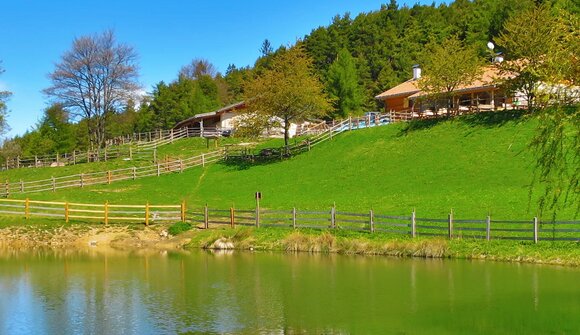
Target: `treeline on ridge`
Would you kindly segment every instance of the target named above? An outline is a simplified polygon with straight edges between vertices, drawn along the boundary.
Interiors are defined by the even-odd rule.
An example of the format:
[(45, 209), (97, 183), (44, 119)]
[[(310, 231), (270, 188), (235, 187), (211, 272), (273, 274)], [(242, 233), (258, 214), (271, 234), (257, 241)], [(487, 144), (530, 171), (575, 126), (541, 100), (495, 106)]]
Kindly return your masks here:
[[(334, 109), (329, 118), (356, 115), (382, 108), (373, 97), (383, 91), (410, 78), (413, 64), (420, 64), (425, 54), (425, 46), (430, 43), (442, 42), (451, 36), (457, 36), (464, 44), (476, 47), (482, 57), (487, 57), (486, 43), (498, 36), (505, 21), (513, 14), (535, 6), (539, 2), (549, 3), (554, 9), (564, 9), (575, 14), (580, 13), (580, 5), (572, 0), (535, 1), (531, 0), (458, 0), (449, 4), (401, 6), (392, 0), (375, 11), (361, 14), (353, 18), (348, 13), (335, 16), (328, 26), (316, 28), (300, 41), (313, 61), (316, 73), (322, 82), (328, 95), (334, 98)], [(196, 58), (176, 72), (176, 79), (169, 83), (159, 82), (145, 95), (136, 100), (130, 100), (122, 110), (111, 111), (107, 117), (106, 137), (110, 138), (133, 133), (172, 128), (179, 121), (197, 114), (211, 111), (243, 99), (245, 82), (257, 76), (270, 66), (272, 58), (290, 46), (284, 46), (274, 49), (266, 38), (260, 49), (261, 55), (252, 66), (240, 67), (231, 64), (223, 74), (217, 71), (210, 61)], [(62, 153), (86, 149), (90, 144), (87, 132), (87, 120), (73, 120), (62, 106), (55, 104), (47, 108), (35, 127), (23, 135), (4, 141), (2, 149), (2, 157), (29, 156)], [(345, 86), (350, 92), (344, 95)]]

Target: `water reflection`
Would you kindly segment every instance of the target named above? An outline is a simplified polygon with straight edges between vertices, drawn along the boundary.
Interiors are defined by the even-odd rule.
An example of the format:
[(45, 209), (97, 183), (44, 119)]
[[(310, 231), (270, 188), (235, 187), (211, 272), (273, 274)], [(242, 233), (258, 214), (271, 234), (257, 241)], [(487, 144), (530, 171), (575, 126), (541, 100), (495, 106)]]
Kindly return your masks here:
[(134, 253), (102, 252), (95, 248), (84, 251), (35, 251), (23, 253), (12, 251), (0, 252), (0, 334), (87, 334), (240, 333), (287, 334), (310, 333), (427, 333), (567, 333), (579, 329), (580, 289), (577, 284), (579, 269), (480, 262), (326, 255), (227, 252), (161, 253), (157, 251), (141, 251)]

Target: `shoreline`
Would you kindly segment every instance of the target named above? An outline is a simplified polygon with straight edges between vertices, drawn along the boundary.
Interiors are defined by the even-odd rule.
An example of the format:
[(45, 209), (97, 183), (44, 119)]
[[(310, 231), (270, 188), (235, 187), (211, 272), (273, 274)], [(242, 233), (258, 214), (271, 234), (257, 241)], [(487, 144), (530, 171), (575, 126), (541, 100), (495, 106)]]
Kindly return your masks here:
[(200, 229), (196, 227), (175, 236), (168, 234), (168, 226), (161, 225), (148, 227), (111, 225), (106, 226), (88, 225), (78, 225), (51, 227), (30, 226), (0, 227), (0, 249), (23, 250), (32, 250), (40, 248), (59, 249), (75, 249), (79, 250), (88, 248), (97, 250), (112, 249), (119, 251), (153, 250), (178, 251), (197, 249), (224, 250), (329, 253), (349, 255), (361, 255), (450, 259), (485, 260), (518, 263), (557, 265), (575, 267), (580, 265), (580, 243), (542, 241), (538, 243), (497, 240), (487, 241), (463, 239), (415, 238), (397, 237), (340, 231), (301, 230), (297, 231), (270, 228)]

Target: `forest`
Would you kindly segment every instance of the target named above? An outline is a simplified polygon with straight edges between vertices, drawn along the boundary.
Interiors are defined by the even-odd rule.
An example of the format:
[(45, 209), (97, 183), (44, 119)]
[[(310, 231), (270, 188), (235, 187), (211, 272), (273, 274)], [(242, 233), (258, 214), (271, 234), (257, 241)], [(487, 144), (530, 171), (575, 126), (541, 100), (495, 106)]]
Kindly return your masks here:
[[(333, 104), (327, 118), (337, 118), (379, 110), (381, 106), (374, 96), (410, 78), (413, 64), (421, 64), (428, 55), (426, 46), (443, 42), (451, 37), (457, 37), (464, 45), (474, 48), (482, 59), (490, 59), (490, 53), (486, 46), (489, 41), (493, 41), (501, 34), (504, 23), (510, 16), (546, 2), (554, 12), (563, 11), (576, 15), (580, 14), (580, 4), (573, 0), (534, 1), (530, 0), (458, 0), (448, 4), (405, 6), (393, 0), (374, 11), (360, 14), (353, 18), (349, 13), (336, 15), (328, 26), (318, 27), (295, 43), (300, 44), (311, 59), (316, 74)], [(179, 121), (200, 113), (210, 112), (226, 105), (244, 100), (246, 84), (270, 68), (274, 57), (294, 45), (273, 46), (266, 38), (259, 48), (261, 55), (252, 66), (240, 67), (231, 64), (224, 73), (218, 72), (210, 60), (197, 58), (177, 69), (175, 79), (168, 83), (162, 81), (147, 90), (146, 95), (126, 100), (122, 106), (111, 107), (103, 116), (106, 120), (105, 137), (110, 138), (133, 133), (172, 128)], [(48, 107), (34, 128), (20, 136), (4, 140), (1, 151), (3, 157), (44, 155), (85, 149), (91, 145), (89, 131), (90, 117), (74, 117), (64, 105), (56, 103)], [(497, 51), (501, 52), (503, 46), (499, 45)]]

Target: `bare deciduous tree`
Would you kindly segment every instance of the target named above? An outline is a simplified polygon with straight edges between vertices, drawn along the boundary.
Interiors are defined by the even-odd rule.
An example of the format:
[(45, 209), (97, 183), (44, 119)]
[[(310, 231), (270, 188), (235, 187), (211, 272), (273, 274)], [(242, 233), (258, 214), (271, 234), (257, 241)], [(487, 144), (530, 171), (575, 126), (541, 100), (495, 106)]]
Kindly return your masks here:
[(197, 58), (192, 60), (190, 64), (183, 66), (179, 72), (179, 76), (184, 76), (191, 79), (197, 79), (202, 76), (209, 76), (213, 78), (217, 75), (217, 71), (214, 65), (206, 59)]
[(105, 143), (106, 122), (109, 115), (123, 106), (136, 92), (139, 88), (137, 81), (138, 76), (137, 55), (134, 49), (130, 46), (117, 43), (113, 31), (108, 30), (101, 34), (76, 38), (73, 42), (72, 48), (63, 55), (60, 63), (55, 64), (55, 70), (49, 75), (52, 85), (43, 92), (65, 107), (71, 112), (71, 116), (86, 118), (88, 125), (89, 137), (92, 145), (101, 146)]

